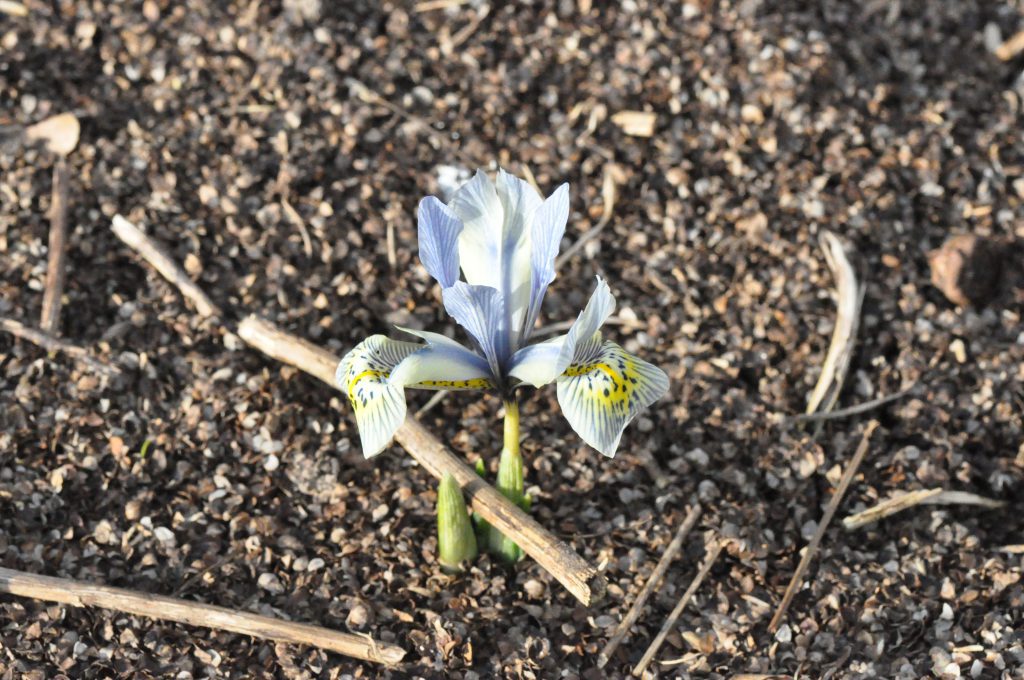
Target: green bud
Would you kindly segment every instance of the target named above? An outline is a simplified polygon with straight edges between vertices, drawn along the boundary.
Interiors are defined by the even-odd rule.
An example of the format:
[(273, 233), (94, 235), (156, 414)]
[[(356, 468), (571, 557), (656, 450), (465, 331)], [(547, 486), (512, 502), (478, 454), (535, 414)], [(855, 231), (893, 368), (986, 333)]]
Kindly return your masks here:
[[(523, 508), (524, 500), (524, 493), (523, 464), (518, 448), (505, 447), (502, 452), (498, 467), (497, 489), (507, 498), (517, 505)], [(487, 542), (490, 551), (506, 562), (513, 563), (519, 560), (523, 554), (522, 550), (510, 539), (492, 526)]]
[(482, 478), (486, 478), (486, 466), (482, 458), (478, 458), (474, 466), (476, 473)]
[(437, 507), (439, 561), (444, 569), (462, 571), (461, 563), (474, 559), (477, 555), (477, 542), (461, 489), (451, 473), (445, 475), (439, 485)]

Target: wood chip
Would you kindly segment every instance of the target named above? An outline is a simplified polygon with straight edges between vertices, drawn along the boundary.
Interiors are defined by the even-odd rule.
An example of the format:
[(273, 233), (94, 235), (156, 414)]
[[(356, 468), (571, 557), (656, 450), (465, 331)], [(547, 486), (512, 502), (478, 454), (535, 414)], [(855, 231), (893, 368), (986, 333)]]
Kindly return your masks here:
[(66, 156), (77, 146), (80, 134), (80, 124), (76, 116), (71, 113), (64, 113), (46, 119), (25, 129), (26, 139), (31, 142), (39, 141), (45, 143), (49, 150), (59, 155)]
[(628, 110), (618, 112), (611, 117), (611, 121), (621, 129), (627, 135), (639, 137), (651, 137), (654, 133), (657, 116), (654, 112)]

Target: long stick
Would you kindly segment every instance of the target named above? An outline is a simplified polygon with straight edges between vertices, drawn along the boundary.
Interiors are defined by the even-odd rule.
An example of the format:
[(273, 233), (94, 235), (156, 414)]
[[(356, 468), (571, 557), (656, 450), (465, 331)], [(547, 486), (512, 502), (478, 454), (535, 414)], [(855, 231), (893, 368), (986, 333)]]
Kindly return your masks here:
[[(398, 443), (429, 472), (439, 480), (449, 472), (463, 489), (476, 511), (503, 534), (514, 540), (525, 552), (550, 573), (584, 604), (589, 606), (603, 597), (606, 585), (603, 576), (570, 548), (479, 477), (474, 471), (453, 454), (432, 434), (410, 415), (395, 435)], [(326, 350), (285, 332), (265, 320), (251, 315), (239, 325), (238, 334), (243, 341), (272, 358), (300, 369), (336, 389), (334, 374), (340, 359)]]
[(879, 423), (873, 420), (867, 424), (855, 454), (845, 470), (838, 486), (829, 503), (813, 537), (806, 548), (785, 592), (783, 598), (768, 627), (769, 632), (774, 632), (784, 616), (823, 537), (849, 486), (853, 479), (869, 448), (870, 438)]
[(44, 332), (59, 336), (60, 316), (65, 279), (66, 263), (66, 251), (69, 175), (66, 161), (60, 157), (54, 166), (48, 247), (48, 262), (42, 306), (40, 329)]
[(686, 537), (695, 525), (701, 515), (702, 510), (700, 505), (695, 505), (689, 512), (682, 523), (673, 539), (667, 548), (625, 617), (621, 621), (598, 658), (598, 668), (604, 668), (633, 625), (638, 619), (648, 598), (659, 585), (670, 564), (680, 550)]
[(120, 373), (120, 369), (115, 366), (103, 363), (91, 355), (86, 349), (66, 342), (40, 330), (28, 327), (18, 321), (0, 316), (0, 329), (7, 332), (16, 337), (32, 343), (50, 352), (60, 352), (66, 354), (95, 372), (113, 375)]
[(64, 579), (0, 568), (0, 592), (81, 607), (91, 606), (114, 610), (144, 617), (233, 632), (281, 642), (309, 645), (367, 661), (393, 665), (401, 661), (405, 654), (403, 648), (378, 642), (370, 638), (331, 630), (313, 625), (289, 622), (251, 613), (233, 611), (225, 608), (201, 603)]
[(121, 215), (115, 215), (112, 221), (112, 229), (117, 236), (152, 266), (166, 279), (178, 288), (181, 293), (194, 304), (199, 314), (205, 317), (222, 315), (220, 310), (199, 286), (192, 281), (185, 272), (171, 257), (163, 247), (159, 245)]
[(632, 675), (636, 677), (641, 677), (644, 671), (657, 653), (668, 634), (672, 629), (685, 608), (709, 572), (724, 546), (723, 542), (716, 538), (708, 552), (706, 557), (697, 574), (665, 622), (657, 635), (648, 648), (641, 660), (633, 670)]

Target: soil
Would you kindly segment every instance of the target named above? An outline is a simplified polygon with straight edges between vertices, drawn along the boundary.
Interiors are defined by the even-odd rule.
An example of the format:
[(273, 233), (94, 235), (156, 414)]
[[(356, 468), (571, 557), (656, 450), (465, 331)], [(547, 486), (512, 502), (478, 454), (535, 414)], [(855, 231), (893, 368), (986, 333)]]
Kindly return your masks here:
[[(121, 378), (104, 378), (72, 359), (0, 334), (0, 566), (188, 598), (363, 633), (407, 648), (405, 665), (392, 671), (322, 652), (119, 614), (0, 596), (0, 678), (318, 677), (597, 678), (627, 676), (696, 572), (711, 535), (732, 539), (650, 669), (663, 677), (728, 677), (741, 673), (824, 678), (1022, 677), (1024, 621), (1020, 514), (1024, 476), (1024, 289), (1018, 283), (1024, 227), (1023, 56), (1000, 62), (992, 50), (1023, 27), (1020, 4), (957, 2), (650, 2), (412, 3), (299, 0), (212, 3), (26, 1), (27, 17), (0, 14), (0, 123), (8, 132), (69, 110), (82, 122), (81, 142), (71, 154), (70, 233), (62, 337), (123, 370)], [(563, 251), (600, 221), (606, 173), (618, 182), (612, 220), (564, 265), (546, 300), (543, 324), (574, 319), (600, 273), (618, 296), (617, 320), (606, 335), (670, 373), (672, 392), (630, 427), (612, 461), (583, 445), (560, 414), (552, 387), (529, 395), (521, 407), (533, 516), (606, 572), (609, 597), (585, 609), (530, 560), (508, 570), (483, 556), (463, 577), (446, 576), (435, 561), (434, 480), (397, 447), (363, 461), (351, 412), (338, 393), (231, 341), (224, 324), (201, 321), (180, 294), (116, 240), (109, 222), (119, 212), (165, 244), (198, 283), (225, 309), (257, 313), (339, 354), (397, 322), (459, 336), (417, 256), (415, 205), (470, 170), (499, 164), (549, 190), (571, 182), (572, 212)], [(7, 135), (0, 162), (0, 315), (37, 325), (44, 281), (53, 154)], [(855, 249), (867, 287), (858, 342), (840, 408), (917, 386), (909, 396), (866, 414), (801, 429), (783, 417), (802, 412), (825, 357), (835, 319), (832, 279), (817, 241), (827, 228)], [(868, 419), (880, 419), (870, 452), (839, 508), (839, 518), (902, 492), (939, 487), (1006, 501), (1007, 507), (920, 506), (852, 533), (833, 521), (780, 630), (767, 625)], [(928, 253), (962, 232), (994, 240), (1009, 249), (1002, 282), (981, 306), (958, 308), (930, 283)], [(464, 392), (445, 396), (422, 420), (468, 461), (496, 462), (501, 433), (497, 398)], [(695, 501), (705, 513), (631, 634), (603, 671), (596, 658)], [(657, 114), (650, 137), (628, 136), (611, 118), (625, 109)], [(409, 392), (413, 411), (432, 394)]]

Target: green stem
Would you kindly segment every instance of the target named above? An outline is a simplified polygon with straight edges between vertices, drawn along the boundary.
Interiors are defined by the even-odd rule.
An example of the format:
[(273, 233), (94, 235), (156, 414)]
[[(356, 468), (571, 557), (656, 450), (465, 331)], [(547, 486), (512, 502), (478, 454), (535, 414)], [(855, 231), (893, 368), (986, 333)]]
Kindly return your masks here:
[[(529, 507), (524, 491), (524, 469), (519, 445), (520, 425), (518, 404), (514, 396), (505, 400), (504, 443), (499, 463), (496, 487), (504, 496), (520, 507)], [(491, 550), (504, 560), (510, 562), (516, 562), (522, 555), (522, 550), (512, 541), (491, 526), (489, 543)]]

